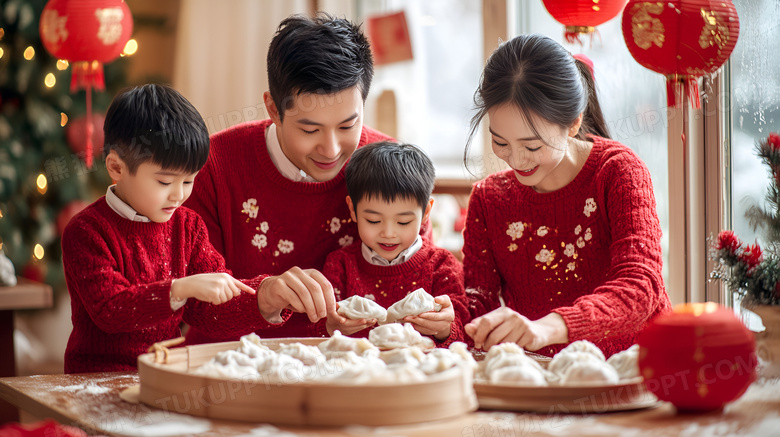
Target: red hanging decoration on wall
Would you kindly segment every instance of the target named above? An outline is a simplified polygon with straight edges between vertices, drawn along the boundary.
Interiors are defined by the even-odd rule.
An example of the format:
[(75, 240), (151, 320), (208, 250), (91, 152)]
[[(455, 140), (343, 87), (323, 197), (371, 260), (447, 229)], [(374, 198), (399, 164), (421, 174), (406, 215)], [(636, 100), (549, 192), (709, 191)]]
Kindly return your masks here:
[(41, 16), (39, 30), (44, 47), (54, 56), (68, 61), (72, 67), (71, 93), (81, 88), (86, 90), (87, 101), (86, 118), (87, 116), (86, 154), (85, 158), (88, 168), (92, 163), (92, 131), (91, 88), (104, 89), (103, 64), (113, 61), (121, 54), (132, 33), (133, 27), (132, 15), (126, 3), (122, 0), (50, 0), (44, 8)]
[(626, 4), (627, 0), (543, 0), (543, 3), (548, 12), (558, 21), (566, 26), (564, 36), (569, 43), (581, 42), (579, 38), (584, 34), (591, 34), (595, 31), (595, 27), (608, 21), (617, 16), (623, 9)]
[(623, 36), (631, 54), (640, 64), (654, 71), (665, 75), (667, 80), (667, 97), (669, 106), (679, 107), (684, 93), (688, 94), (695, 108), (700, 108), (698, 77), (717, 71), (729, 57), (739, 37), (739, 21), (736, 9), (730, 0), (677, 0), (658, 2), (630, 0), (624, 10), (622, 21)]
[(758, 363), (754, 336), (734, 314), (733, 310), (712, 302), (685, 304), (676, 306), (671, 314), (657, 317), (639, 335), (637, 342), (640, 348), (638, 363), (647, 388), (660, 399), (674, 404), (680, 411), (706, 411), (720, 409), (727, 403), (739, 398), (756, 378), (755, 370)]

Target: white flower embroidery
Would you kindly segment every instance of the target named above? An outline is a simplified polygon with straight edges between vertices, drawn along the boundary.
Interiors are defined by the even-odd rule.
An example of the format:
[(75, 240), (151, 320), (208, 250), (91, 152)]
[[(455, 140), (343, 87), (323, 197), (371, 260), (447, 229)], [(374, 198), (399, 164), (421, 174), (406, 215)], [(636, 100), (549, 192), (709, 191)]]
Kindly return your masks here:
[(336, 299), (341, 299), (341, 292), (338, 288), (334, 288), (334, 292)]
[(575, 262), (571, 262), (567, 265), (567, 269), (571, 271), (575, 270), (576, 264)]
[(267, 246), (267, 239), (266, 235), (255, 234), (251, 244), (255, 246), (259, 249), (261, 249)]
[(508, 247), (508, 249), (510, 252), (514, 252), (518, 248), (517, 244), (513, 243), (511, 243)]
[(537, 231), (537, 235), (541, 237), (545, 236), (549, 231), (549, 230), (550, 229), (545, 226), (541, 226)]
[(331, 219), (330, 226), (330, 230), (332, 234), (334, 234), (340, 230), (341, 224), (340, 220), (338, 217), (334, 217)]
[(571, 257), (574, 255), (575, 251), (574, 245), (570, 243), (565, 246), (564, 253), (566, 256)]
[(514, 240), (521, 238), (524, 230), (524, 226), (522, 222), (515, 222), (510, 224), (509, 225), (506, 234), (510, 236)]
[(585, 242), (583, 238), (584, 237), (579, 237), (576, 243), (577, 247), (582, 248), (585, 246)]
[(263, 233), (267, 233), (269, 226), (267, 222), (265, 221), (260, 224), (260, 229)]
[(292, 252), (294, 248), (294, 244), (292, 241), (286, 240), (280, 240), (277, 246), (278, 246), (279, 251), (286, 254)]
[(375, 296), (372, 294), (367, 294), (363, 296), (363, 297), (370, 300), (375, 301)]
[(585, 216), (590, 217), (592, 213), (596, 211), (597, 207), (597, 206), (594, 199), (590, 198), (586, 200), (586, 201), (583, 213), (584, 213)]
[(582, 230), (581, 225), (577, 225), (577, 226), (574, 231), (575, 235), (579, 235), (580, 234)]
[(553, 253), (547, 249), (543, 249), (536, 255), (535, 259), (540, 262), (545, 263), (552, 261), (554, 257)]
[(257, 202), (255, 198), (251, 198), (242, 203), (243, 208), (241, 212), (247, 214), (251, 218), (257, 218), (259, 208), (256, 204)]
[(591, 229), (589, 228), (587, 228), (584, 235), (584, 240), (587, 241), (591, 240), (592, 236)]
[(348, 246), (352, 244), (354, 240), (352, 236), (350, 235), (346, 235), (339, 239), (339, 243), (340, 247), (344, 247)]

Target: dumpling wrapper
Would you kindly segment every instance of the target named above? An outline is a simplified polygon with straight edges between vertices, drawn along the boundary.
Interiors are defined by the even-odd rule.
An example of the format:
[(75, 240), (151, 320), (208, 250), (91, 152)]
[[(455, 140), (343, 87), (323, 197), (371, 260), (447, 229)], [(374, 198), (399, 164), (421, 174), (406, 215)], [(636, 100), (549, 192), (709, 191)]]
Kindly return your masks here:
[(400, 319), (409, 316), (415, 316), (425, 312), (441, 310), (441, 305), (436, 303), (433, 296), (428, 293), (422, 288), (418, 288), (417, 290), (413, 291), (387, 309), (387, 315), (385, 323), (393, 323)]
[(380, 323), (384, 323), (387, 316), (387, 310), (372, 300), (368, 299), (364, 297), (355, 295), (338, 302), (339, 307), (337, 312), (342, 315), (352, 320), (369, 319), (375, 319)]

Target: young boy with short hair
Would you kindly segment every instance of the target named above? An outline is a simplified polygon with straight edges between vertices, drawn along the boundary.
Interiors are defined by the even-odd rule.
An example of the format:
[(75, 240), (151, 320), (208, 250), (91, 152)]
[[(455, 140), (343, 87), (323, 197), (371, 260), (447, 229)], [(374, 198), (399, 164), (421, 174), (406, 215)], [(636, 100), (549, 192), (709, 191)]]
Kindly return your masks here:
[[(130, 89), (117, 96), (109, 107), (104, 124), (106, 161), (107, 171), (116, 184), (109, 187), (106, 194), (74, 217), (65, 228), (62, 239), (63, 261), (67, 285), (71, 299), (73, 328), (65, 354), (65, 373), (132, 370), (136, 368), (138, 355), (145, 352), (153, 343), (181, 336), (180, 325), (182, 319), (197, 327), (200, 320), (188, 318), (188, 309), (197, 308), (200, 315), (209, 315), (215, 305), (222, 304), (238, 308), (242, 300), (256, 302), (255, 293), (261, 278), (241, 282), (233, 278), (222, 257), (210, 244), (206, 227), (198, 215), (182, 205), (191, 193), (195, 176), (208, 158), (209, 138), (205, 124), (196, 109), (182, 96), (170, 87), (150, 84)], [(265, 322), (256, 309), (253, 314), (246, 312), (233, 314), (247, 326)]]
[[(347, 195), (343, 167), (357, 147), (390, 138), (363, 125), (364, 103), (369, 91), (373, 74), (373, 64), (369, 42), (357, 24), (322, 13), (315, 17), (293, 16), (282, 21), (270, 45), (267, 58), (269, 89), (263, 96), (270, 119), (244, 122), (211, 136), (211, 156), (197, 178), (197, 183), (187, 205), (200, 214), (206, 223), (213, 246), (224, 255), (227, 266), (239, 277), (267, 274), (257, 295), (273, 292), (288, 296), (295, 314), (282, 326), (256, 331), (262, 337), (297, 337), (309, 335), (311, 323), (325, 317), (327, 311), (335, 313), (335, 300), (329, 283), (319, 271), (329, 253), (357, 239), (357, 229), (343, 200)], [(186, 335), (189, 344), (238, 339), (221, 337), (218, 330), (192, 328)], [(263, 312), (269, 320), (275, 320), (283, 306), (268, 305)]]
[[(332, 253), (327, 258), (323, 273), (333, 286), (337, 301), (356, 295), (371, 299), (386, 308), (418, 288), (422, 288), (433, 296), (442, 309), (403, 318), (398, 322), (410, 322), (421, 334), (431, 336), (439, 346), (448, 346), (451, 342), (464, 340), (463, 324), (469, 320), (464, 288), (462, 265), (448, 250), (436, 247), (419, 235), (421, 225), (428, 219), (433, 203), (431, 196), (435, 178), (435, 172), (432, 162), (422, 150), (413, 145), (390, 142), (378, 142), (359, 148), (346, 166), (347, 203), (352, 219), (357, 225), (360, 241)], [(327, 321), (318, 323), (315, 334), (330, 335), (337, 329), (347, 335), (356, 333), (365, 336), (377, 320), (349, 320), (342, 317), (328, 316)]]

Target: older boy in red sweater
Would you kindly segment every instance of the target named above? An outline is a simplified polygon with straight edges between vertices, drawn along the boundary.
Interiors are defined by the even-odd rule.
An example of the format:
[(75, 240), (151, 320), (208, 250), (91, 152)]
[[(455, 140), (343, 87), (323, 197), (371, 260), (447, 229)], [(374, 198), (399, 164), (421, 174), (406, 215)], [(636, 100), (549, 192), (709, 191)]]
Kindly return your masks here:
[[(270, 294), (255, 296), (261, 277), (241, 282), (232, 277), (221, 256), (209, 243), (206, 226), (197, 214), (181, 205), (190, 195), (196, 175), (209, 155), (209, 139), (205, 124), (195, 108), (175, 90), (162, 85), (146, 85), (128, 90), (115, 98), (107, 113), (104, 127), (107, 170), (116, 184), (109, 187), (106, 194), (72, 219), (64, 231), (62, 241), (64, 270), (71, 299), (73, 328), (65, 354), (66, 373), (135, 370), (138, 356), (155, 342), (182, 336), (179, 326), (182, 319), (191, 325), (227, 336), (240, 333), (233, 327), (265, 327), (270, 325), (259, 313), (272, 300), (284, 302), (284, 298)], [(214, 311), (220, 303), (224, 312)]]
[[(388, 137), (363, 125), (364, 102), (368, 94), (373, 74), (373, 64), (369, 44), (359, 27), (347, 21), (322, 14), (314, 18), (294, 16), (282, 21), (270, 45), (267, 58), (269, 89), (263, 96), (270, 120), (244, 122), (213, 135), (211, 155), (197, 178), (195, 189), (187, 204), (204, 218), (213, 246), (224, 255), (227, 265), (239, 278), (265, 274), (259, 293), (273, 292), (287, 297), (296, 313), (284, 325), (256, 331), (262, 337), (292, 337), (310, 335), (312, 323), (336, 311), (332, 287), (320, 272), (328, 253), (345, 246), (357, 239), (357, 229), (344, 202), (347, 193), (344, 181), (344, 166), (356, 148)], [(237, 336), (225, 337), (218, 331), (208, 331), (193, 327), (187, 334), (188, 343), (196, 343), (235, 340)], [(281, 305), (264, 315), (269, 320), (279, 320), (278, 315), (285, 306)], [(244, 333), (252, 332), (252, 326), (247, 326)]]
[[(346, 167), (347, 202), (352, 220), (356, 223), (361, 241), (334, 252), (327, 257), (323, 273), (333, 286), (337, 300), (357, 295), (370, 299), (386, 308), (420, 287), (433, 296), (442, 309), (404, 318), (398, 321), (411, 323), (421, 334), (431, 336), (439, 346), (448, 346), (451, 342), (464, 340), (463, 325), (469, 318), (464, 288), (462, 264), (447, 250), (435, 247), (419, 235), (421, 225), (428, 219), (433, 202), (431, 197), (435, 176), (433, 164), (423, 151), (413, 145), (388, 142), (379, 142), (362, 147), (355, 152)], [(330, 335), (338, 328), (343, 334), (365, 336), (377, 320), (349, 320), (339, 315), (329, 316), (318, 324), (315, 334)]]

